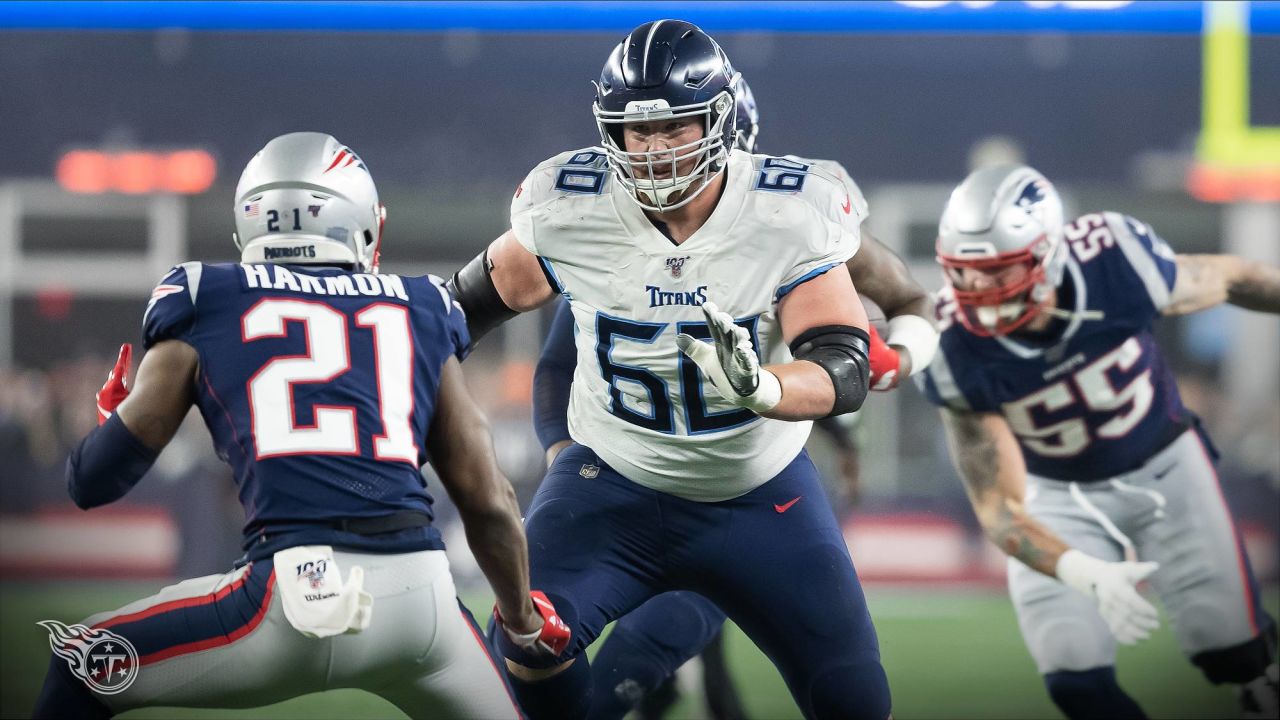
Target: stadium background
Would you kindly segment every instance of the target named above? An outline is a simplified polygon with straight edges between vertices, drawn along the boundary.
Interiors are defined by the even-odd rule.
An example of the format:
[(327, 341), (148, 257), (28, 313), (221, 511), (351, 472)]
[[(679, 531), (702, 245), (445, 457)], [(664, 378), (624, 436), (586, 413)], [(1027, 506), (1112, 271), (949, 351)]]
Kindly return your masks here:
[[(936, 220), (950, 188), (976, 163), (1023, 158), (1059, 184), (1071, 211), (1121, 210), (1147, 221), (1179, 252), (1231, 252), (1280, 263), (1280, 156), (1265, 142), (1280, 116), (1280, 5), (1218, 2), (1228, 49), (1214, 57), (1202, 3), (1055, 2), (679, 3), (168, 4), (18, 2), (0, 6), (0, 649), (0, 717), (21, 716), (30, 710), (49, 651), (39, 619), (73, 621), (153, 592), (173, 578), (222, 572), (237, 555), (241, 517), (228, 470), (213, 457), (206, 433), (195, 416), (128, 500), (85, 516), (66, 499), (61, 470), (66, 451), (94, 423), (92, 399), (120, 342), (140, 340), (140, 318), (150, 286), (176, 261), (232, 261), (232, 193), (241, 167), (268, 138), (294, 130), (328, 131), (357, 150), (370, 167), (389, 209), (384, 271), (449, 274), (504, 229), (510, 192), (531, 166), (556, 152), (596, 142), (589, 81), (621, 34), (646, 19), (681, 16), (712, 32), (750, 82), (762, 111), (760, 150), (840, 160), (869, 196), (872, 227), (932, 289), (941, 283), (931, 257)], [(1056, 717), (1017, 634), (999, 554), (982, 540), (943, 445), (934, 413), (912, 387), (872, 398), (853, 432), (861, 447), (858, 493), (842, 479), (849, 460), (824, 436), (811, 441), (868, 590), (895, 696), (895, 717)], [(1280, 322), (1225, 308), (1162, 323), (1158, 331), (1189, 405), (1201, 413), (1223, 453), (1221, 477), (1275, 614), (1280, 492)], [(549, 310), (518, 318), (486, 340), (465, 367), (473, 391), (489, 412), (501, 462), (526, 502), (541, 476), (542, 461), (529, 418), (529, 384)], [(1231, 692), (1208, 687), (1178, 655), (1167, 629), (1149, 643), (1121, 652), (1121, 677), (1156, 717), (1209, 717), (1232, 709)], [(731, 661), (752, 718), (798, 716), (775, 672), (740, 633), (730, 636)], [(273, 707), (271, 717), (395, 716), (395, 710), (366, 694), (339, 692)], [(440, 502), (456, 573), (472, 610), (484, 612), (487, 592), (445, 501)], [(1248, 134), (1263, 140), (1241, 158), (1216, 148), (1208, 126), (1220, 127), (1224, 102), (1242, 97)], [(1243, 48), (1248, 60), (1243, 95), (1202, 83), (1204, 62), (1229, 62), (1209, 74), (1221, 82)], [(704, 712), (694, 692), (672, 716), (697, 718)], [(258, 716), (221, 712), (183, 716)]]

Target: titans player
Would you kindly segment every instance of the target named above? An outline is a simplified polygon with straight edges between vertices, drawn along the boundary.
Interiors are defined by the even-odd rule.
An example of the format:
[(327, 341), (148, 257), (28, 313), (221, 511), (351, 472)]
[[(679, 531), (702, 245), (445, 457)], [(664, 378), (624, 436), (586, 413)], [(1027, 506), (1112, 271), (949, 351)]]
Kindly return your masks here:
[(777, 665), (806, 717), (886, 718), (890, 699), (873, 626), (844, 541), (804, 446), (813, 419), (857, 410), (870, 382), (866, 315), (843, 265), (857, 250), (858, 234), (830, 217), (851, 202), (838, 178), (804, 163), (736, 152), (734, 75), (720, 47), (698, 27), (665, 19), (639, 26), (611, 52), (597, 84), (595, 112), (602, 145), (563, 153), (537, 166), (518, 187), (511, 206), (512, 227), (452, 279), (476, 336), (504, 319), (564, 295), (574, 311), (578, 356), (568, 416), (574, 444), (558, 455), (527, 512), (532, 579), (555, 603), (575, 637), (566, 653), (554, 659), (536, 656), (497, 635), (521, 707), (533, 718), (584, 716), (590, 702), (591, 677), (584, 650), (609, 623), (665, 590), (688, 589), (714, 600)]
[(1161, 316), (1188, 314), (1225, 302), (1263, 312), (1280, 313), (1280, 270), (1225, 255), (1177, 255), (1142, 221), (1112, 212), (1086, 214), (1065, 225), (1057, 192), (1038, 172), (1023, 166), (996, 166), (975, 171), (953, 192), (940, 222), (937, 250), (948, 281), (938, 309), (942, 338), (939, 354), (923, 376), (926, 394), (941, 410), (952, 454), (986, 534), (1009, 555), (1009, 586), (1023, 636), (1053, 700), (1069, 718), (1142, 718), (1142, 710), (1117, 684), (1114, 668), (1117, 641), (1128, 645), (1145, 638), (1158, 623), (1156, 611), (1134, 588), (1147, 578), (1169, 613), (1180, 648), (1211, 682), (1240, 685), (1244, 710), (1259, 717), (1276, 717), (1275, 624), (1259, 606), (1258, 590), (1216, 479), (1213, 448), (1195, 417), (1183, 407), (1172, 374), (1152, 336), (1152, 323)]
[(145, 355), (130, 393), (125, 387), (128, 345), (98, 399), (102, 424), (75, 448), (66, 466), (69, 493), (85, 510), (117, 500), (138, 483), (194, 404), (208, 424), (218, 455), (232, 465), (246, 515), (243, 562), (229, 574), (188, 580), (121, 609), (92, 617), (83, 624), (123, 636), (137, 651), (133, 682), (122, 693), (105, 695), (90, 690), (56, 654), (34, 713), (38, 717), (100, 718), (141, 706), (250, 707), (333, 688), (356, 686), (379, 694), (413, 717), (517, 717), (517, 711), (466, 610), (458, 604), (439, 532), (432, 524), (432, 503), (418, 469), (429, 458), (462, 515), (470, 544), (495, 591), (506, 640), (534, 656), (553, 655), (568, 643), (568, 631), (543, 595), (529, 591), (525, 540), (512, 488), (497, 469), (485, 421), (464, 388), (459, 362), (470, 340), (461, 314), (438, 279), (376, 274), (384, 213), (371, 177), (358, 155), (326, 134), (294, 133), (271, 140), (248, 164), (237, 187), (235, 209), (241, 264), (184, 263), (170, 272), (154, 290), (144, 316)]
[[(702, 651), (707, 701), (714, 718), (742, 717), (741, 707), (724, 664), (721, 629), (725, 616), (712, 602), (692, 592), (678, 591), (659, 595), (619, 620), (593, 659), (592, 718), (620, 718), (639, 701), (642, 713), (667, 694), (655, 691), (672, 680), (675, 671), (694, 655)], [(860, 252), (845, 264), (860, 294), (876, 302), (890, 318), (888, 343), (869, 325), (871, 387), (886, 390), (896, 386), (898, 378), (924, 368), (936, 349), (937, 337), (931, 319), (933, 311), (927, 291), (912, 279), (901, 259), (870, 235), (867, 228), (868, 206), (862, 193), (839, 162), (789, 158), (793, 161), (822, 168), (840, 179), (850, 200), (848, 212), (838, 207), (832, 217), (862, 233)], [(533, 394), (536, 431), (551, 464), (558, 453), (572, 443), (567, 420), (570, 390), (577, 361), (573, 332), (573, 314), (568, 301), (558, 306), (535, 373)], [(754, 152), (760, 115), (747, 82), (740, 77), (735, 88), (737, 105), (737, 146), (746, 153)], [(826, 418), (815, 425), (847, 444), (845, 428), (834, 418)]]

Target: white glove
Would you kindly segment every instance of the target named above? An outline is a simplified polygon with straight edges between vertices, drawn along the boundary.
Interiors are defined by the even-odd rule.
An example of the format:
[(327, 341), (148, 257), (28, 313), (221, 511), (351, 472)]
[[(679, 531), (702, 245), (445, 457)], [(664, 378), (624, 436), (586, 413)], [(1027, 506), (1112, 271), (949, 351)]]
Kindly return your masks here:
[(1103, 618), (1118, 642), (1125, 645), (1133, 645), (1146, 638), (1159, 626), (1158, 611), (1138, 593), (1135, 586), (1158, 568), (1158, 562), (1107, 562), (1074, 549), (1070, 549), (1061, 556), (1054, 572), (1063, 583), (1095, 599)]
[(746, 329), (736, 325), (732, 316), (719, 310), (715, 304), (708, 301), (701, 304), (713, 342), (702, 342), (687, 334), (678, 334), (676, 339), (679, 350), (692, 359), (710, 380), (720, 395), (730, 402), (758, 413), (764, 413), (776, 406), (781, 399), (782, 389), (777, 376), (761, 367), (753, 348), (750, 335)]

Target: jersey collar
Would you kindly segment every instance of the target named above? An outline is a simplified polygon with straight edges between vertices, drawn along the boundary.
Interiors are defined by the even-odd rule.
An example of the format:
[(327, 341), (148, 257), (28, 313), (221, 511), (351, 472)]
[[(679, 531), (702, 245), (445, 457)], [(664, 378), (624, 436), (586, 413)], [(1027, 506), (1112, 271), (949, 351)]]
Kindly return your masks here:
[(1084, 311), (1087, 307), (1087, 291), (1082, 272), (1074, 257), (1068, 256), (1066, 266), (1074, 287), (1075, 293), (1074, 311), (1060, 338), (1054, 343), (1040, 346), (1023, 343), (1006, 336), (995, 336), (994, 339), (1009, 352), (1022, 359), (1036, 358), (1049, 353), (1051, 357), (1068, 343), (1074, 336), (1084, 321)]
[(715, 238), (726, 235), (739, 216), (745, 204), (746, 194), (750, 187), (752, 169), (749, 156), (736, 150), (730, 153), (722, 194), (707, 221), (694, 234), (677, 246), (654, 226), (636, 203), (627, 196), (628, 190), (619, 183), (610, 183), (610, 193), (614, 209), (618, 218), (629, 236), (635, 240), (638, 246), (650, 253), (668, 254), (676, 250), (685, 250), (716, 242)]

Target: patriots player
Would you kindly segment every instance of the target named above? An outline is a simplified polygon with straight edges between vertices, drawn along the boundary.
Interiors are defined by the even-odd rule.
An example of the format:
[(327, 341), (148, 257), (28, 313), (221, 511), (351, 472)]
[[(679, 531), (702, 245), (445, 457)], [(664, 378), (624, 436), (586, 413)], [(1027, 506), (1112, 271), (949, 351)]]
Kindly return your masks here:
[[(675, 698), (658, 690), (673, 680), (674, 672), (695, 654), (703, 653), (707, 701), (714, 718), (742, 717), (742, 711), (721, 656), (724, 613), (706, 598), (688, 591), (675, 591), (656, 596), (618, 621), (593, 659), (592, 718), (620, 718), (637, 705), (644, 715), (659, 698)], [(888, 390), (896, 385), (898, 377), (924, 368), (936, 349), (937, 337), (931, 319), (933, 311), (928, 292), (912, 278), (900, 258), (870, 235), (867, 228), (868, 207), (863, 194), (839, 162), (788, 157), (792, 161), (824, 168), (843, 182), (852, 213), (841, 209), (842, 222), (861, 232), (862, 247), (845, 265), (860, 294), (875, 301), (890, 316), (888, 344), (869, 324), (871, 381), (873, 389)], [(572, 444), (567, 419), (570, 389), (577, 362), (573, 333), (573, 314), (568, 301), (558, 307), (535, 372), (533, 394), (536, 429), (551, 464), (560, 451)], [(746, 153), (754, 152), (760, 117), (752, 91), (741, 76), (735, 88), (737, 107), (737, 146)], [(841, 442), (848, 443), (847, 431), (836, 418), (825, 418), (814, 424)]]
[(1190, 313), (1225, 302), (1263, 312), (1280, 313), (1280, 271), (1231, 256), (1176, 254), (1143, 222), (1114, 212), (1089, 213), (1064, 225), (1060, 197), (1043, 175), (1026, 166), (995, 166), (975, 171), (954, 191), (941, 218), (937, 249), (947, 280), (938, 310), (942, 339), (939, 353), (922, 378), (925, 393), (941, 410), (954, 461), (986, 534), (1009, 555), (1009, 588), (1023, 636), (1053, 700), (1068, 717), (1144, 717), (1139, 705), (1119, 687), (1114, 670), (1116, 643), (1132, 644), (1148, 636), (1158, 623), (1156, 610), (1134, 587), (1147, 578), (1165, 606), (1184, 654), (1214, 683), (1239, 684), (1245, 713), (1276, 717), (1275, 622), (1259, 607), (1258, 590), (1217, 481), (1213, 448), (1195, 417), (1183, 407), (1170, 371), (1151, 334), (1157, 317)]
[(459, 364), (469, 342), (465, 323), (439, 278), (377, 274), (384, 213), (369, 173), (357, 154), (327, 134), (293, 133), (271, 140), (248, 164), (238, 184), (235, 208), (240, 264), (185, 263), (174, 268), (157, 287), (144, 314), (145, 355), (131, 389), (123, 384), (131, 353), (128, 344), (98, 398), (101, 425), (76, 447), (67, 464), (68, 491), (84, 510), (119, 500), (142, 478), (194, 404), (210, 429), (218, 455), (233, 466), (246, 518), (243, 561), (229, 574), (187, 580), (123, 608), (91, 617), (83, 624), (120, 634), (138, 650), (133, 683), (117, 695), (93, 692), (55, 655), (34, 713), (36, 717), (104, 717), (140, 706), (249, 707), (342, 686), (377, 692), (412, 717), (515, 717), (519, 714), (466, 609), (458, 603), (439, 532), (432, 524), (432, 503), (418, 469), (429, 458), (460, 510), (472, 548), (495, 591), (507, 641), (534, 655), (558, 653), (570, 638), (545, 596), (529, 590), (526, 547), (513, 491), (497, 468), (485, 421), (465, 390)]
[(865, 313), (846, 271), (835, 272), (857, 251), (858, 234), (835, 217), (850, 201), (837, 177), (803, 163), (735, 151), (735, 76), (718, 44), (691, 23), (662, 19), (635, 28), (610, 54), (598, 82), (594, 109), (602, 145), (563, 153), (537, 166), (520, 185), (511, 204), (511, 228), (451, 280), (474, 335), (563, 293), (574, 311), (578, 356), (568, 416), (575, 444), (559, 453), (527, 512), (531, 578), (554, 602), (575, 636), (566, 653), (554, 659), (536, 656), (497, 635), (520, 705), (532, 717), (582, 717), (590, 705), (591, 677), (584, 650), (607, 624), (663, 591), (686, 588), (706, 596), (720, 606), (776, 664), (806, 717), (886, 718), (890, 696), (875, 634), (845, 543), (803, 446), (813, 419), (857, 410), (870, 382)]

